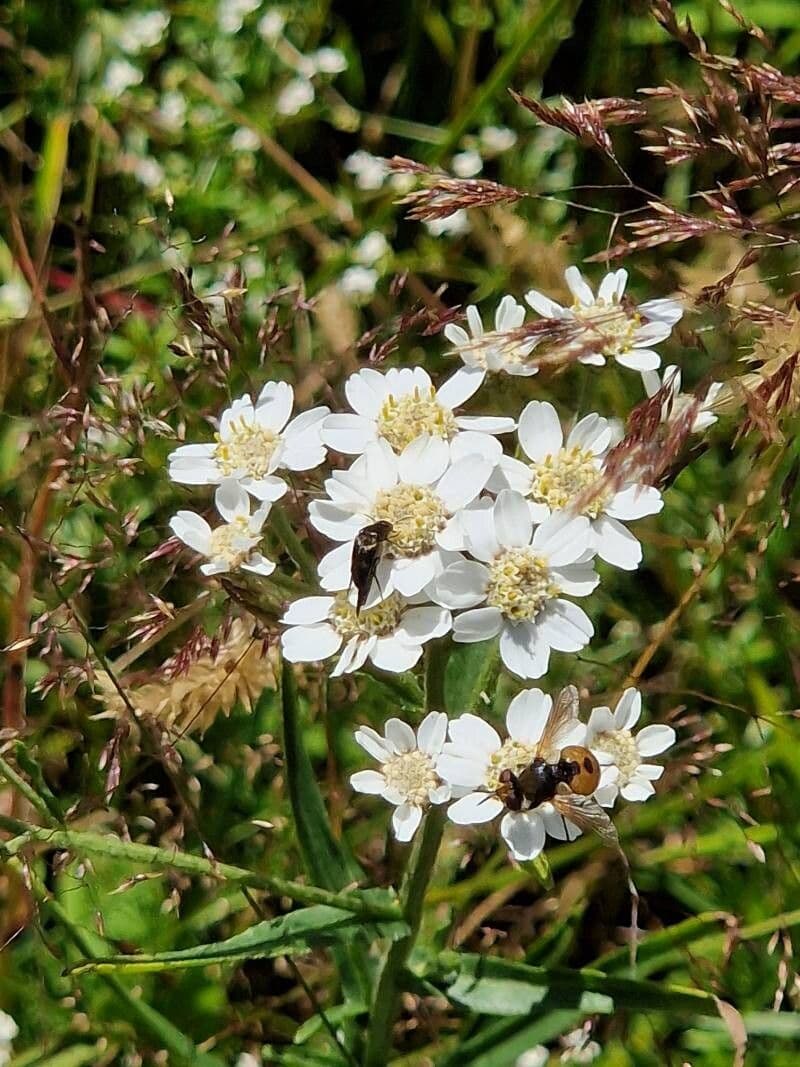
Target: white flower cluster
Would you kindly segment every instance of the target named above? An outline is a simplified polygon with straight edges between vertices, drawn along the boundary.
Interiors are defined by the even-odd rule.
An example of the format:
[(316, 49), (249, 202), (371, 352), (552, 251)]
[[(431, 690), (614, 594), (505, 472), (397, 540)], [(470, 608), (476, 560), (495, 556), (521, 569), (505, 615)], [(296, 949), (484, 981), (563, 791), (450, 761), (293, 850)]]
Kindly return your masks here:
[[(319, 467), (328, 450), (353, 458), (348, 467), (333, 470), (307, 510), (309, 524), (334, 545), (318, 563), (319, 590), (290, 604), (281, 618), (283, 656), (292, 663), (334, 659), (333, 676), (360, 670), (368, 661), (379, 670), (402, 673), (417, 665), (427, 642), (449, 635), (462, 644), (498, 639), (502, 664), (521, 679), (539, 679), (548, 672), (552, 652), (578, 653), (593, 638), (593, 623), (576, 601), (589, 596), (600, 582), (595, 560), (631, 572), (639, 566), (643, 551), (627, 524), (662, 510), (661, 494), (654, 486), (607, 477), (606, 463), (622, 432), (616, 423), (593, 412), (564, 427), (552, 404), (534, 399), (516, 416), (463, 413), (490, 373), (531, 376), (534, 342), (502, 343), (504, 333), (515, 337), (525, 318), (525, 308), (507, 295), (496, 310), (494, 331), (486, 334), (476, 307), (466, 311), (470, 333), (452, 324), (444, 332), (465, 363), (437, 388), (423, 368), (360, 369), (344, 383), (348, 412), (319, 407), (293, 417), (294, 391), (284, 382), (267, 382), (256, 400), (241, 396), (222, 414), (213, 443), (183, 445), (170, 456), (170, 476), (182, 484), (216, 486), (215, 504), (222, 521), (212, 527), (202, 516), (181, 510), (170, 523), (174, 534), (205, 558), (202, 572), (212, 576), (241, 568), (268, 577), (276, 567), (258, 548), (271, 506), (289, 489), (285, 476)], [(586, 726), (573, 714), (550, 731), (551, 699), (536, 689), (523, 691), (509, 707), (506, 739), (471, 712), (449, 723), (441, 713), (429, 715), (417, 734), (394, 718), (387, 722), (384, 738), (363, 727), (356, 737), (381, 764), (381, 772), (360, 772), (352, 782), (361, 791), (381, 794), (397, 807), (393, 827), (402, 841), (411, 837), (427, 804), (455, 800), (448, 812), (456, 824), (484, 822), (503, 814), (501, 831), (515, 857), (530, 858), (541, 852), (546, 835), (567, 839), (589, 824), (587, 812), (569, 811), (554, 797), (529, 805), (530, 785), (509, 795), (509, 783), (535, 761), (559, 767), (560, 751), (583, 745), (596, 763), (596, 779), (582, 802), (596, 814), (617, 799), (644, 800), (662, 769), (642, 760), (669, 747), (675, 735), (668, 727), (651, 726), (632, 736), (642, 701), (628, 689), (615, 710), (596, 708)], [(526, 302), (551, 320), (601, 320), (604, 340), (584, 362), (599, 364), (609, 357), (644, 374), (647, 394), (661, 392), (667, 421), (687, 408), (676, 367), (666, 369), (663, 385), (655, 373), (660, 357), (649, 347), (665, 339), (683, 311), (676, 301), (656, 300), (638, 306), (623, 298), (626, 272), (607, 274), (595, 296), (574, 267), (565, 276), (575, 300), (567, 309), (532, 291)], [(380, 233), (362, 241), (364, 263), (387, 252)], [(700, 408), (693, 428), (707, 427), (714, 417)], [(513, 434), (517, 442), (504, 450), (500, 439)]]
[[(356, 741), (381, 764), (380, 771), (362, 770), (351, 776), (351, 785), (359, 792), (379, 795), (394, 806), (393, 829), (398, 840), (409, 841), (428, 806), (452, 801), (446, 814), (453, 823), (463, 826), (493, 822), (500, 817), (500, 832), (513, 857), (523, 862), (538, 857), (548, 836), (558, 840), (573, 840), (586, 828), (602, 831), (605, 819), (598, 805), (611, 809), (620, 795), (628, 801), (643, 801), (654, 793), (653, 782), (663, 774), (663, 767), (645, 760), (666, 750), (676, 741), (673, 728), (654, 724), (632, 734), (641, 711), (641, 695), (633, 688), (625, 690), (613, 713), (607, 707), (593, 709), (587, 725), (577, 717), (577, 698), (558, 701), (566, 713), (560, 713), (549, 696), (536, 688), (520, 691), (507, 710), (505, 739), (481, 717), (468, 712), (448, 722), (444, 713), (430, 712), (415, 733), (409, 725), (395, 718), (386, 721), (383, 737), (367, 726), (356, 731)], [(581, 758), (587, 758), (597, 768), (586, 789), (580, 785)], [(548, 788), (548, 775), (573, 784), (578, 793)], [(506, 781), (517, 781), (520, 795), (509, 794)], [(535, 788), (523, 776), (533, 771)]]

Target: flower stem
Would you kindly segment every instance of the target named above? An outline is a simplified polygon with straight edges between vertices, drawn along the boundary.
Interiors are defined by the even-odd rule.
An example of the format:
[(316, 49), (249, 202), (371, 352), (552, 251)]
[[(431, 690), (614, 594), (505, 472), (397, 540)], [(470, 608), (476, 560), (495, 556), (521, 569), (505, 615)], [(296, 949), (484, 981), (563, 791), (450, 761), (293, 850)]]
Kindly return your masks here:
[[(416, 941), (422, 917), (425, 895), (438, 852), (445, 824), (445, 812), (443, 807), (436, 807), (429, 810), (416, 836), (399, 891), (400, 906), (410, 930), (408, 935), (390, 946), (379, 970), (376, 989), (371, 1008), (364, 1063), (364, 1067), (384, 1067), (390, 1060), (392, 1029), (397, 1014), (401, 975)], [(425, 703), (427, 711), (444, 709), (445, 703), (445, 668), (450, 647), (449, 640), (430, 643), (426, 650), (425, 683)]]

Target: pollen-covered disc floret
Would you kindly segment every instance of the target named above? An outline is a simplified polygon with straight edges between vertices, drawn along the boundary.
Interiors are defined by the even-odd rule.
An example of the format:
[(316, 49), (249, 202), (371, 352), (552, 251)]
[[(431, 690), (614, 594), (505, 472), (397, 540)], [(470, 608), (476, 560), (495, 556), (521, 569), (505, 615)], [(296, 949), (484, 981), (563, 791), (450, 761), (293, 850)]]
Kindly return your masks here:
[(447, 730), (447, 717), (441, 712), (430, 712), (421, 723), (416, 734), (408, 724), (396, 718), (387, 719), (383, 737), (370, 727), (362, 727), (354, 733), (356, 741), (380, 763), (380, 770), (366, 770), (351, 775), (351, 784), (356, 791), (381, 796), (396, 807), (392, 819), (393, 830), (397, 839), (405, 842), (412, 838), (428, 805), (446, 802), (451, 796), (450, 786), (442, 780), (436, 770), (436, 762), (441, 753)]
[(489, 565), (489, 575), (486, 599), (487, 605), (498, 608), (507, 619), (518, 621), (534, 619), (547, 601), (559, 595), (560, 590), (551, 575), (546, 559), (529, 548), (513, 548), (500, 553)]
[(261, 536), (250, 533), (250, 522), (249, 517), (237, 516), (230, 522), (217, 527), (212, 530), (209, 554), (213, 557), (225, 562), (231, 570), (237, 568), (248, 559), (252, 550), (259, 542)]
[(591, 714), (587, 728), (587, 746), (595, 753), (602, 768), (600, 784), (596, 794), (597, 801), (607, 807), (612, 807), (620, 793), (628, 801), (643, 801), (655, 793), (653, 782), (660, 779), (664, 767), (644, 761), (648, 757), (662, 753), (675, 743), (675, 731), (667, 725), (657, 724), (645, 727), (634, 736), (632, 730), (641, 715), (641, 694), (633, 687), (624, 691), (613, 713), (606, 707), (595, 708)]
[(615, 424), (594, 413), (583, 416), (565, 438), (556, 409), (547, 402), (533, 401), (526, 406), (520, 417), (518, 431), (520, 446), (529, 463), (503, 455), (489, 488), (510, 487), (529, 498), (533, 521), (542, 522), (550, 515), (562, 512), (585, 516), (590, 522), (591, 548), (606, 562), (626, 570), (635, 570), (642, 558), (641, 545), (621, 520), (637, 519), (660, 511), (663, 503), (660, 492), (654, 487), (632, 482), (614, 484), (605, 469), (609, 453), (621, 432)]
[(387, 440), (396, 452), (400, 452), (417, 437), (424, 434), (449, 440), (458, 432), (454, 414), (437, 402), (434, 387), (424, 390), (415, 388), (413, 393), (397, 397), (389, 395), (380, 407), (377, 419), (377, 431), (379, 436)]
[(413, 558), (429, 552), (434, 548), (437, 534), (447, 525), (447, 515), (443, 503), (436, 493), (426, 485), (400, 484), (391, 489), (382, 491), (377, 494), (374, 507), (376, 521), (387, 521), (393, 525), (388, 550), (396, 557)]
[(492, 792), (496, 792), (500, 783), (500, 774), (507, 769), (516, 775), (532, 762), (538, 755), (538, 746), (511, 738), (506, 738), (498, 750), (491, 755), (487, 768), (485, 778), (486, 789)]
[(587, 305), (576, 299), (570, 309), (575, 317), (594, 329), (603, 341), (603, 356), (617, 357), (629, 353), (634, 349), (637, 332), (642, 323), (641, 316), (633, 309), (629, 310), (613, 297), (609, 300), (599, 297), (593, 303)]
[(537, 374), (538, 368), (527, 361), (535, 346), (535, 341), (516, 341), (512, 332), (522, 327), (526, 309), (509, 295), (505, 295), (497, 307), (494, 318), (494, 331), (486, 333), (478, 308), (471, 304), (466, 310), (469, 333), (460, 325), (450, 324), (445, 327), (444, 333), (468, 368), (490, 373), (503, 372), (513, 376), (531, 376)]
[(215, 434), (216, 445), (214, 449), (214, 457), (220, 469), (225, 476), (236, 476), (240, 475), (257, 480), (263, 479), (270, 471), (271, 460), (276, 449), (280, 443), (280, 436), (272, 430), (239, 417), (232, 419), (228, 425), (226, 437), (224, 440), (219, 433)]
[(391, 594), (385, 599), (371, 607), (362, 609), (360, 614), (343, 591), (334, 598), (334, 604), (330, 617), (331, 626), (346, 640), (355, 637), (384, 637), (394, 632), (400, 621), (405, 605), (401, 597), (396, 594)]

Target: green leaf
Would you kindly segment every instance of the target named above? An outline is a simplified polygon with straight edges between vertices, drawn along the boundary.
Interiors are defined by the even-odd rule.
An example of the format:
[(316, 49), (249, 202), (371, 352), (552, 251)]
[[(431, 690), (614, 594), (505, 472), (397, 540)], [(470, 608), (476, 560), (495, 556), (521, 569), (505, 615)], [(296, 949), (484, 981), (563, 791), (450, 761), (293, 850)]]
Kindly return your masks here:
[[(367, 1004), (356, 1001), (351, 1001), (325, 1009), (325, 1015), (331, 1024), (336, 1025), (344, 1020), (353, 1018), (366, 1013), (369, 1009)], [(322, 1019), (318, 1014), (310, 1018), (298, 1028), (293, 1037), (294, 1044), (302, 1044), (321, 1031), (324, 1025)]]
[(487, 641), (471, 644), (452, 644), (447, 659), (444, 682), (445, 710), (449, 713), (460, 713), (476, 710), (480, 705), (482, 692), (492, 688), (491, 683), (497, 667), (499, 654), (497, 641)]
[(130, 973), (181, 969), (302, 953), (312, 948), (349, 939), (357, 932), (365, 933), (370, 939), (383, 938), (397, 939), (408, 934), (408, 926), (402, 922), (366, 924), (352, 913), (321, 905), (296, 911), (275, 919), (258, 923), (241, 933), (221, 942), (150, 955), (122, 955), (82, 962), (70, 969), (70, 973), (79, 974), (89, 971), (104, 973), (123, 971)]

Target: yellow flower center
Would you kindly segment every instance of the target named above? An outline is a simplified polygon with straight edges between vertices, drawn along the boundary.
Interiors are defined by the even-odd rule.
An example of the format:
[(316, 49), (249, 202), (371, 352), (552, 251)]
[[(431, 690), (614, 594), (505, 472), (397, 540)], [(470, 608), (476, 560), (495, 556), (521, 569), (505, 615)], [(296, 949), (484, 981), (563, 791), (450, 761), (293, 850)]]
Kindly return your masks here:
[(383, 601), (371, 608), (362, 610), (359, 614), (349, 601), (346, 593), (342, 592), (338, 594), (329, 620), (334, 629), (346, 640), (355, 637), (385, 636), (394, 632), (399, 624), (402, 613), (402, 602), (396, 594), (391, 594)]
[(516, 775), (533, 762), (539, 755), (538, 746), (515, 740), (509, 738), (503, 742), (502, 746), (493, 754), (486, 772), (485, 785), (491, 791), (497, 791), (500, 773), (508, 769)]
[(489, 564), (490, 573), (487, 596), (487, 605), (499, 608), (505, 617), (513, 621), (532, 620), (548, 600), (558, 595), (560, 589), (552, 580), (547, 563), (530, 548), (515, 548), (504, 551)]
[(633, 777), (641, 763), (641, 759), (635, 739), (629, 730), (615, 730), (597, 734), (592, 742), (593, 746), (608, 754), (612, 759), (619, 772), (617, 784), (621, 787), (628, 783)]
[(388, 521), (392, 526), (388, 549), (394, 557), (410, 558), (426, 554), (435, 548), (435, 536), (446, 526), (447, 516), (443, 503), (433, 490), (426, 486), (401, 483), (391, 489), (380, 491), (375, 498), (374, 511), (376, 521)]
[[(602, 512), (610, 496), (610, 492), (599, 489), (601, 474), (590, 451), (577, 447), (560, 449), (558, 453), (547, 455), (543, 461), (529, 465), (532, 476), (530, 494), (533, 500), (546, 505), (552, 510), (563, 510), (583, 496), (588, 500), (580, 509), (580, 513), (594, 519)], [(590, 486), (599, 486), (595, 492), (590, 491)]]
[(214, 456), (223, 474), (227, 476), (233, 475), (246, 476), (258, 479), (266, 476), (270, 471), (270, 462), (276, 449), (280, 443), (280, 436), (273, 431), (241, 417), (231, 421), (225, 432), (225, 439), (217, 434)]
[(378, 413), (377, 430), (379, 436), (387, 440), (391, 447), (398, 453), (419, 436), (428, 435), (449, 440), (457, 433), (457, 426), (453, 412), (439, 404), (435, 398), (435, 391), (432, 387), (422, 392), (417, 386), (412, 393), (396, 397), (389, 394)]
[(249, 528), (249, 519), (244, 516), (238, 516), (228, 523), (223, 524), (212, 531), (211, 538), (210, 558), (223, 561), (232, 569), (238, 567), (248, 559), (254, 547), (258, 544), (260, 537), (252, 534)]
[(575, 316), (592, 328), (592, 333), (600, 335), (603, 340), (603, 348), (599, 351), (606, 356), (613, 357), (630, 351), (633, 346), (634, 335), (641, 322), (641, 318), (637, 312), (629, 312), (619, 303), (615, 301), (609, 303), (598, 298), (593, 304), (586, 306), (576, 302), (571, 306)]
[(430, 790), (435, 789), (440, 783), (429, 755), (417, 750), (393, 756), (382, 768), (388, 787), (403, 796), (406, 802), (418, 806), (422, 806), (428, 803)]

